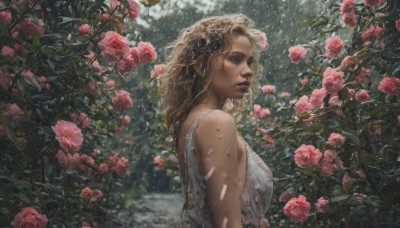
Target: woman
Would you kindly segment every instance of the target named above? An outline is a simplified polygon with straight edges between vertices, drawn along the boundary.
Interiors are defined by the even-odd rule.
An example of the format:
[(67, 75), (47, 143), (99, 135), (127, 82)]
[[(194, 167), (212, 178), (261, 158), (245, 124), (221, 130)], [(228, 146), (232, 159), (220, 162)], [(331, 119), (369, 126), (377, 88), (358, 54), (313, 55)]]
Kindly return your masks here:
[(256, 46), (261, 32), (252, 29), (253, 22), (243, 15), (237, 14), (203, 19), (181, 33), (177, 40), (167, 48), (167, 60), (162, 79), (162, 100), (166, 122), (176, 143), (181, 178), (183, 186), (185, 201), (182, 212), (183, 227), (269, 227), (268, 222), (263, 218), (269, 206), (272, 195), (272, 173), (262, 160), (251, 149), (237, 132), (234, 118), (229, 114), (223, 111), (223, 106), (228, 99), (233, 99), (236, 114), (246, 101), (245, 94), (251, 95), (256, 86), (255, 78), (261, 71), (261, 67), (257, 62), (259, 55)]

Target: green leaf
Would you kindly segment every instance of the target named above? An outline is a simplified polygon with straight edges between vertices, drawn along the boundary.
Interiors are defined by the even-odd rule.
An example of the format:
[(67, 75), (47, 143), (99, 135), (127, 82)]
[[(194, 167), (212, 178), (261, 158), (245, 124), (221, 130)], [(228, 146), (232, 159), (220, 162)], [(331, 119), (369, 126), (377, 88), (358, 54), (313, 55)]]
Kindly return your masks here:
[(54, 62), (49, 59), (47, 59), (47, 62), (50, 68), (53, 73), (55, 72), (55, 67)]
[(38, 36), (34, 36), (33, 39), (33, 50), (39, 50), (41, 45), (40, 42), (40, 40)]
[(73, 21), (81, 21), (81, 18), (64, 17), (60, 17), (62, 20), (63, 21), (58, 24), (59, 25)]
[(87, 35), (80, 35), (82, 36), (78, 36), (76, 39), (79, 41), (85, 42), (85, 41), (89, 40), (89, 36)]
[(22, 201), (23, 201), (28, 204), (30, 203), (30, 202), (29, 198), (22, 193), (17, 193), (15, 194), (14, 195), (14, 196), (21, 200)]
[(10, 128), (9, 127), (7, 124), (5, 127), (5, 129), (8, 137), (15, 145), (16, 141), (16, 137), (14, 131)]
[(24, 181), (20, 180), (16, 180), (18, 181), (14, 181), (13, 186), (21, 190), (21, 191), (25, 190), (29, 190), (31, 188), (31, 184), (30, 186), (29, 182)]
[(347, 199), (351, 196), (346, 194), (344, 195), (338, 196), (330, 199), (329, 201), (332, 203), (342, 201)]
[(304, 119), (306, 119), (310, 118), (310, 114), (307, 112), (305, 112), (301, 114), (300, 113), (299, 118)]
[(0, 33), (4, 36), (8, 36), (9, 34), (8, 35), (8, 30), (6, 26), (2, 23), (0, 23)]
[(356, 146), (360, 146), (360, 141), (359, 137), (351, 133), (345, 131), (341, 131), (341, 133), (344, 137), (353, 141)]
[(127, 0), (123, 0), (125, 1), (122, 1), (123, 6), (127, 9), (129, 9), (130, 5), (129, 7), (129, 2)]

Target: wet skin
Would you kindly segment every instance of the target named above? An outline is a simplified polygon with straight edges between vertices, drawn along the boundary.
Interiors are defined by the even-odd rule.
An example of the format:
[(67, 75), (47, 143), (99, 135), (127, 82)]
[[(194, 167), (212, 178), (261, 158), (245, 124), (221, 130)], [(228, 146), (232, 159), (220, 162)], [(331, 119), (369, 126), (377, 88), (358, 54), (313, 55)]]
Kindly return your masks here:
[(209, 109), (213, 109), (213, 111), (200, 120), (198, 128), (195, 134), (195, 141), (196, 145), (195, 149), (196, 155), (202, 166), (204, 172), (206, 187), (207, 199), (213, 214), (215, 227), (241, 227), (240, 197), (244, 190), (247, 172), (247, 160), (246, 151), (243, 142), (237, 134), (235, 121), (231, 115), (224, 112), (222, 108), (227, 98), (236, 99), (242, 98), (247, 91), (252, 73), (250, 67), (253, 61), (252, 51), (253, 47), (247, 37), (243, 36), (236, 36), (232, 38), (232, 47), (226, 55), (221, 55), (212, 62), (211, 66), (213, 70), (209, 73), (212, 78), (210, 87), (201, 103), (193, 108), (184, 122), (181, 128), (178, 147), (178, 156), (182, 179), (185, 180), (184, 148), (187, 134), (195, 119), (202, 113)]

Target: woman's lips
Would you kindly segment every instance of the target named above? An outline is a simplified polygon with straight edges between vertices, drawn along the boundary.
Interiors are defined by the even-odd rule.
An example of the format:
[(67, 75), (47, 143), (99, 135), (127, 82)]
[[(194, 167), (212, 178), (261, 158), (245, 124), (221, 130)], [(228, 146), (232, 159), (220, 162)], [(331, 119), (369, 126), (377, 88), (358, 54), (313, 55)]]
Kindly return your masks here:
[(248, 87), (248, 85), (244, 83), (243, 84), (239, 84), (239, 86), (243, 91), (247, 91)]

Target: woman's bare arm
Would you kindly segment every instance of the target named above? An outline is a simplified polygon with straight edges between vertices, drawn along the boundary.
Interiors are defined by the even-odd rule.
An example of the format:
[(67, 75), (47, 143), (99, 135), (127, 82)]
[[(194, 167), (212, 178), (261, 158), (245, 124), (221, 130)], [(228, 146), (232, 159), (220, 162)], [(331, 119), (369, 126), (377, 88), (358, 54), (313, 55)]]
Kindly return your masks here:
[(238, 161), (238, 151), (236, 127), (233, 117), (223, 111), (215, 110), (202, 119), (196, 133), (196, 140), (197, 146), (200, 152), (199, 154), (205, 177), (207, 199), (214, 217), (214, 222), (216, 227), (228, 227), (232, 228), (241, 227), (240, 195), (237, 183)]

